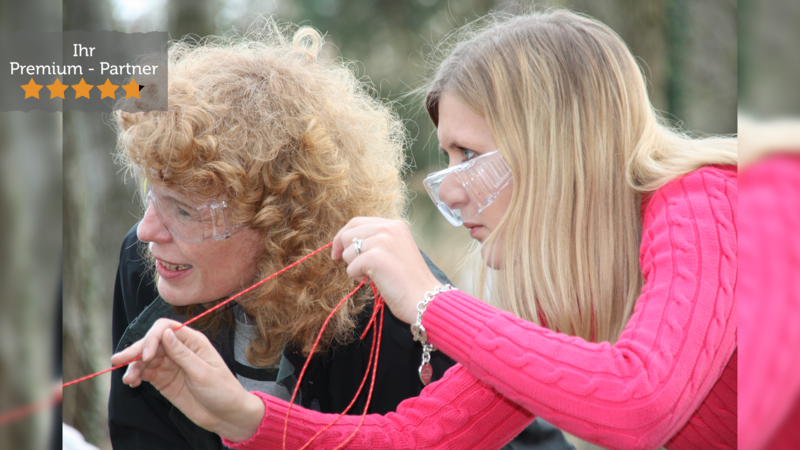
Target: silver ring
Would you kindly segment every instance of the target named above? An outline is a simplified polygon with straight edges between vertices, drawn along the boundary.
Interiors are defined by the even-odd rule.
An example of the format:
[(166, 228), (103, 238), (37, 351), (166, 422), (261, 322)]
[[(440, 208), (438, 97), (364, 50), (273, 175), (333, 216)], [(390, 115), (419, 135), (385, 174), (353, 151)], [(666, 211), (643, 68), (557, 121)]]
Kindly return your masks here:
[(362, 252), (362, 244), (363, 240), (358, 238), (353, 238), (352, 242), (353, 242), (356, 255), (360, 256)]

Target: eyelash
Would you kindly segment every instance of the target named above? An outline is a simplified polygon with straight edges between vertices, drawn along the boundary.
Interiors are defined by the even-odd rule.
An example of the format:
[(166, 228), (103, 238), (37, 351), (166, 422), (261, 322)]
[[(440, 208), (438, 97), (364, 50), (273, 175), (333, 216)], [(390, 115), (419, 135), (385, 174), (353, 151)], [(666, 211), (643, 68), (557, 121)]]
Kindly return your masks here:
[[(461, 162), (465, 162), (476, 157), (478, 154), (474, 151), (469, 149), (458, 147), (458, 150), (462, 153), (462, 158)], [(449, 164), (449, 154), (445, 151), (441, 149), (441, 152)]]

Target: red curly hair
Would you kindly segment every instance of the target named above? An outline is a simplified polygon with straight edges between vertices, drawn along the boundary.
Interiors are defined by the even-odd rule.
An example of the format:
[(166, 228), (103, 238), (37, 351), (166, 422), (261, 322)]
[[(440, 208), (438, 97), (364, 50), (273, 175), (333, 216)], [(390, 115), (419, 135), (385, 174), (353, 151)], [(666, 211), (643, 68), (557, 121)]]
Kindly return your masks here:
[[(244, 223), (260, 233), (264, 249), (257, 261), (259, 280), (331, 241), (337, 231), (354, 216), (402, 217), (406, 206), (406, 188), (401, 179), (406, 138), (401, 122), (388, 105), (377, 99), (369, 85), (358, 79), (345, 63), (318, 58), (324, 40), (315, 29), (290, 27), (268, 19), (255, 32), (233, 38), (206, 38), (196, 45), (179, 40), (169, 48), (168, 111), (117, 112), (113, 120), (118, 129), (119, 160), (127, 168), (143, 167), (149, 182), (184, 191), (200, 199), (226, 196), (233, 223)], [(251, 363), (263, 366), (278, 362), (283, 348), (289, 342), (308, 352), (327, 314), (354, 285), (343, 263), (323, 256), (312, 259), (257, 289), (241, 305), (256, 319), (260, 333), (247, 353)], [(337, 313), (326, 330), (320, 351), (354, 339), (355, 316), (371, 298), (364, 290)], [(154, 98), (164, 94), (149, 86), (141, 91)], [(218, 326), (224, 317), (211, 317), (209, 326)]]

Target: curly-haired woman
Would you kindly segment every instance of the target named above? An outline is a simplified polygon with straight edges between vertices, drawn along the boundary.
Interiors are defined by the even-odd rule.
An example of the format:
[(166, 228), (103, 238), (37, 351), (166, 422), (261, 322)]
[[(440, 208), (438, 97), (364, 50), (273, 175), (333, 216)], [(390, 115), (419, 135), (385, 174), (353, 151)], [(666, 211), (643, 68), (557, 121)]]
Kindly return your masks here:
[[(594, 20), (565, 11), (549, 11), (497, 21), (462, 41), (440, 67), (427, 94), (426, 107), (437, 128), (441, 150), (448, 155), (451, 168), (428, 178), (429, 193), (450, 222), (465, 225), (479, 244), (496, 308), (455, 290), (442, 289), (422, 260), (405, 224), (381, 218), (355, 218), (336, 235), (332, 257), (346, 260), (351, 277), (370, 276), (397, 317), (413, 326), (417, 338), (435, 346), (462, 364), (422, 391), (421, 397), (403, 402), (395, 415), (369, 416), (347, 448), (497, 448), (536, 414), (564, 430), (609, 448), (654, 449), (737, 448), (737, 363), (737, 202), (736, 139), (724, 138), (692, 139), (660, 122), (648, 99), (645, 81), (633, 56), (615, 32)], [(280, 445), (287, 403), (249, 392), (217, 376), (214, 391), (202, 379), (217, 364), (203, 355), (204, 338), (190, 330), (170, 331), (174, 323), (162, 321), (134, 348), (113, 358), (120, 363), (147, 349), (145, 361), (134, 363), (125, 381), (149, 380), (184, 412), (202, 404), (207, 414), (190, 416), (204, 426), (221, 431), (235, 449), (274, 448)], [(289, 448), (298, 448), (333, 418), (297, 408), (289, 418)], [(314, 445), (334, 447), (359, 425), (357, 418), (346, 418), (318, 437)], [(192, 382), (190, 389), (175, 393), (174, 385)]]
[[(407, 199), (401, 176), (405, 135), (400, 120), (343, 64), (318, 58), (322, 41), (317, 31), (265, 21), (255, 34), (231, 39), (207, 39), (195, 46), (180, 41), (169, 48), (168, 111), (121, 112), (114, 118), (119, 131), (120, 161), (132, 173), (145, 201), (144, 219), (126, 236), (119, 265), (114, 310), (114, 347), (120, 350), (139, 339), (161, 317), (185, 320), (332, 241), (337, 231), (356, 215), (401, 219)], [(335, 305), (354, 287), (344, 264), (319, 255), (237, 300), (235, 307), (199, 321), (228, 370), (246, 389), (288, 400), (319, 329)], [(333, 316), (300, 386), (298, 403), (321, 412), (341, 413), (355, 396), (368, 365), (371, 347), (358, 339), (372, 312), (372, 293), (365, 288)], [(110, 435), (115, 448), (222, 448), (219, 437), (194, 425), (148, 384), (131, 390), (117, 373), (113, 378), (109, 406)], [(413, 366), (423, 352), (403, 323), (389, 313), (383, 323), (381, 358), (369, 413), (392, 412), (402, 400), (419, 394), (423, 386)], [(528, 439), (549, 441), (554, 448), (570, 448), (559, 431), (539, 421), (527, 431)], [(125, 109), (146, 109), (147, 102), (164, 94), (146, 81), (142, 99)], [(436, 379), (455, 362), (441, 354), (432, 359)], [(363, 389), (349, 413), (360, 413), (365, 409), (367, 389)], [(429, 262), (443, 284), (448, 279)], [(154, 276), (157, 292), (150, 285)]]

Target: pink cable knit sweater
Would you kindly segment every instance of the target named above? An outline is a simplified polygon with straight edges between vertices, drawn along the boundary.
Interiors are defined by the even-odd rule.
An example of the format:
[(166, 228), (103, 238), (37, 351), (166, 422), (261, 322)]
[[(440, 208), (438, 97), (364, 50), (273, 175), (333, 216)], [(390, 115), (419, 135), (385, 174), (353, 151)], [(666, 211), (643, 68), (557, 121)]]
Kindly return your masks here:
[[(347, 448), (382, 449), (420, 448), (433, 449), (497, 449), (511, 439), (537, 415), (582, 438), (609, 448), (652, 449), (665, 445), (669, 449), (736, 448), (737, 404), (736, 384), (737, 310), (734, 294), (737, 278), (737, 174), (735, 168), (704, 167), (657, 190), (643, 206), (643, 232), (640, 259), (646, 283), (625, 331), (614, 345), (588, 342), (537, 326), (455, 290), (438, 296), (423, 317), (430, 341), (461, 364), (451, 369), (442, 380), (425, 388), (420, 397), (404, 401), (393, 414), (368, 416), (361, 429)], [(267, 408), (258, 432), (246, 442), (225, 444), (237, 449), (280, 448), (287, 403), (259, 393)], [(294, 407), (290, 416), (287, 448), (295, 450), (336, 417)], [(353, 431), (361, 418), (348, 415), (318, 438), (312, 448), (335, 448)]]
[(739, 441), (741, 450), (795, 450), (800, 448), (800, 392), (800, 327), (797, 322), (800, 314), (800, 232), (800, 155), (775, 155), (748, 168), (741, 173), (740, 232), (741, 277), (739, 288), (741, 328), (740, 341), (742, 354), (748, 363), (740, 369), (740, 393), (741, 417), (739, 432)]

